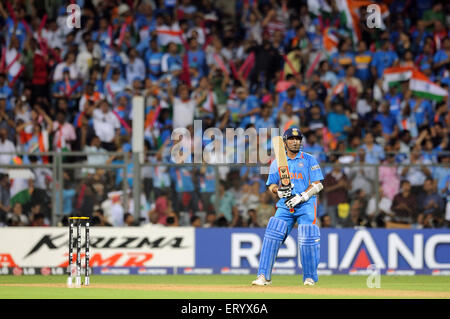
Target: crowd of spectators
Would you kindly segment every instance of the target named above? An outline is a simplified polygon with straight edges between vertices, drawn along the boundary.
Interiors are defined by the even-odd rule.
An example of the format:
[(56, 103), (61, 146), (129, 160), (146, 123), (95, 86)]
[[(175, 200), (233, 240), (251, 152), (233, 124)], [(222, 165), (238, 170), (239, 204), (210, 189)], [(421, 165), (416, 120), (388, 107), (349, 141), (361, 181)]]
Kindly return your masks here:
[[(62, 198), (63, 225), (68, 215), (85, 214), (92, 216), (96, 225), (111, 226), (150, 225), (212, 227), (264, 227), (275, 210), (276, 197), (266, 190), (264, 176), (257, 167), (219, 167), (220, 183), (216, 183), (216, 171), (213, 166), (189, 167), (143, 166), (142, 171), (141, 218), (137, 220), (132, 201), (124, 205), (123, 182), (133, 189), (133, 163), (131, 159), (132, 96), (145, 96), (145, 163), (169, 163), (173, 142), (170, 137), (175, 128), (187, 128), (194, 135), (194, 120), (201, 120), (203, 129), (215, 127), (223, 131), (227, 128), (278, 128), (282, 131), (291, 126), (298, 126), (304, 135), (303, 151), (313, 154), (321, 164), (325, 178), (318, 211), (321, 227), (448, 227), (450, 222), (449, 107), (447, 96), (440, 100), (416, 95), (405, 80), (389, 87), (383, 81), (383, 71), (392, 67), (413, 67), (448, 92), (450, 83), (450, 4), (445, 1), (385, 1), (389, 15), (383, 14), (383, 27), (368, 28), (366, 8), (360, 7), (359, 38), (355, 38), (355, 28), (350, 28), (338, 0), (317, 1), (325, 7), (317, 9), (314, 1), (284, 0), (126, 0), (31, 1), (0, 1), (0, 152), (22, 152), (20, 156), (0, 155), (0, 164), (25, 163), (48, 164), (53, 158), (32, 153), (81, 151), (90, 152), (87, 156), (64, 156), (63, 161), (96, 165), (125, 164), (121, 169), (84, 168), (63, 171), (63, 185), (55, 193)], [(0, 180), (0, 225), (50, 225), (55, 177), (48, 168), (31, 169), (32, 176), (21, 183), (2, 168)], [(72, 2), (82, 8), (79, 16), (66, 10)], [(257, 141), (270, 149), (269, 139)]]

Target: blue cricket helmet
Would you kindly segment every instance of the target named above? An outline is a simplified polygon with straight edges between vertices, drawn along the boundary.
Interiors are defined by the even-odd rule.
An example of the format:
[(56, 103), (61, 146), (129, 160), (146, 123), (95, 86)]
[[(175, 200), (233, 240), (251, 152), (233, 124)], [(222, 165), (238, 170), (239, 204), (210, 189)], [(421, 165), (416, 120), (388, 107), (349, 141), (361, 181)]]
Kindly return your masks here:
[(291, 127), (284, 132), (283, 136), (283, 140), (286, 141), (288, 138), (293, 137), (298, 137), (302, 140), (303, 139), (303, 135), (299, 129), (295, 127)]

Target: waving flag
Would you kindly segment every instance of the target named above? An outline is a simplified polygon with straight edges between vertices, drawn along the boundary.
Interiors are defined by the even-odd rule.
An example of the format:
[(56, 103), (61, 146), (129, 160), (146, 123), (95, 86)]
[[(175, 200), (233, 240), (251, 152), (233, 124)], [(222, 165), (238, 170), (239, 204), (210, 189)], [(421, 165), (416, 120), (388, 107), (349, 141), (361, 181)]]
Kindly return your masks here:
[(385, 85), (391, 87), (398, 84), (400, 82), (409, 80), (412, 76), (414, 69), (413, 67), (389, 67), (391, 68), (386, 68), (383, 73), (383, 77)]
[(333, 87), (332, 92), (332, 96), (338, 95), (339, 94), (344, 91), (345, 87), (345, 83), (344, 82), (340, 82), (335, 86)]
[(444, 97), (448, 96), (448, 91), (442, 88), (438, 85), (429, 80), (427, 76), (422, 73), (418, 71), (414, 71), (410, 80), (409, 87), (413, 94), (417, 96), (433, 100), (440, 102), (444, 99)]
[[(34, 179), (34, 175), (30, 169), (18, 168), (14, 168), (12, 169), (8, 169), (8, 175), (10, 179), (10, 202), (12, 206), (18, 202), (24, 204), (29, 201), (31, 196), (28, 191), (28, 179)], [(11, 161), (11, 164), (16, 165), (20, 167), (23, 163), (21, 158), (18, 156), (14, 156)]]
[(307, 0), (307, 5), (309, 12), (310, 12), (317, 16), (321, 14), (321, 12), (326, 12), (331, 13), (332, 10), (329, 4), (324, 0)]
[(338, 49), (337, 47), (339, 43), (339, 39), (338, 38), (334, 33), (335, 29), (328, 27), (324, 29), (323, 34), (323, 46), (327, 53), (330, 55), (337, 51)]
[[(351, 31), (354, 44), (361, 40), (362, 36), (360, 26), (360, 7), (366, 7), (372, 4), (375, 4), (379, 6), (382, 19), (389, 15), (389, 10), (386, 4), (378, 3), (374, 1), (360, 0), (337, 0), (336, 2), (338, 9), (344, 17), (345, 22), (347, 29)], [(385, 26), (381, 20), (382, 25), (380, 27), (385, 30)]]

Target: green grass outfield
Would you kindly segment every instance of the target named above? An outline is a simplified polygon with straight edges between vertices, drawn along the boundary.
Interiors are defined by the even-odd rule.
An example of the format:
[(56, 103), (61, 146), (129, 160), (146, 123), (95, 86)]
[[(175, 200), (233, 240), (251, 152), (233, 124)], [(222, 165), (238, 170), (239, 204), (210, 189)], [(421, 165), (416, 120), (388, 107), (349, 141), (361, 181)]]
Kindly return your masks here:
[(169, 275), (167, 276), (92, 276), (90, 287), (72, 288), (66, 288), (66, 276), (0, 276), (0, 299), (87, 299), (225, 299), (261, 299), (340, 298), (363, 299), (384, 298), (397, 298), (406, 299), (415, 298), (450, 299), (450, 277), (442, 276), (381, 276), (381, 288), (368, 288), (366, 284), (367, 276), (351, 276), (345, 275), (321, 276), (318, 285), (311, 287), (301, 285), (300, 276), (273, 276), (273, 286), (261, 287), (253, 287), (249, 284), (256, 277), (252, 275)]

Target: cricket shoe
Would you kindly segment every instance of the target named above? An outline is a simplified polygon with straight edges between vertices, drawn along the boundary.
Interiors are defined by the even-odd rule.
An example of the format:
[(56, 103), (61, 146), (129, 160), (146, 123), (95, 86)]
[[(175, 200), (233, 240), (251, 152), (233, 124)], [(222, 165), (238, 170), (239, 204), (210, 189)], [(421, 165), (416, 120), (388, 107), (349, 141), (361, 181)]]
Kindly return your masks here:
[(315, 284), (314, 280), (310, 278), (306, 278), (304, 282), (305, 287), (306, 286), (308, 285), (310, 286), (314, 286)]
[(265, 286), (270, 285), (272, 284), (271, 280), (266, 280), (264, 274), (263, 276), (262, 274), (258, 276), (257, 279), (252, 282), (252, 285), (261, 286)]

